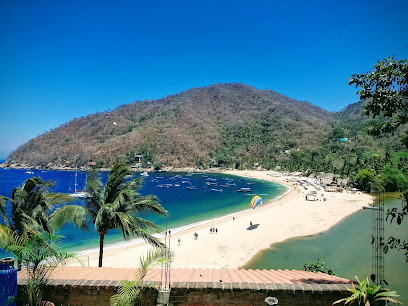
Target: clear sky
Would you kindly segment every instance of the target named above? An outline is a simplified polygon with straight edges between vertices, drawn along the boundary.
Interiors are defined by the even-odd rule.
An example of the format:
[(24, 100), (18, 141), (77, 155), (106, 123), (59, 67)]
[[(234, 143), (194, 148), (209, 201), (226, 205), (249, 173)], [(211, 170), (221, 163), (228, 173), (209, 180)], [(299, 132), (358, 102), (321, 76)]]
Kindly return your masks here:
[(0, 0), (0, 159), (30, 139), (77, 117), (114, 108), (119, 105), (139, 100), (161, 98), (190, 88), (218, 83), (241, 82), (262, 89), (271, 89), (299, 100), (305, 100), (331, 111), (337, 111), (358, 100), (355, 88), (348, 85), (348, 78), (354, 73), (368, 72), (378, 60), (394, 55), (398, 58), (408, 58), (408, 1), (329, 1), (272, 1), (224, 1), (220, 0), (188, 1), (84, 0)]

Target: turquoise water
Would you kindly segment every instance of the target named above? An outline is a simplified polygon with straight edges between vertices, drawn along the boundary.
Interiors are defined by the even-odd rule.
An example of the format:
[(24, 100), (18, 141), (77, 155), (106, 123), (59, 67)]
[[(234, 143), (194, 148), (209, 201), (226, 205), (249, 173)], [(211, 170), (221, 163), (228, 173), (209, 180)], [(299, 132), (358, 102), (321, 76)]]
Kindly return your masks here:
[[(360, 210), (342, 221), (330, 230), (313, 236), (290, 239), (281, 243), (274, 244), (271, 248), (261, 252), (250, 261), (244, 268), (259, 269), (302, 269), (305, 263), (315, 263), (321, 255), (328, 266), (333, 268), (336, 275), (354, 280), (356, 275), (361, 279), (372, 274), (371, 262), (372, 251), (371, 244), (372, 222), (372, 210)], [(408, 305), (408, 265), (405, 261), (404, 252), (392, 250), (385, 255), (385, 278), (389, 284), (389, 288), (398, 292), (401, 296), (400, 300)], [(400, 225), (394, 224), (390, 225), (388, 221), (385, 225), (385, 238), (393, 235), (398, 237), (408, 242), (408, 222), (404, 222)], [(385, 197), (385, 204), (387, 208), (396, 207), (401, 207), (401, 201), (397, 193), (387, 193)]]
[[(169, 229), (174, 229), (187, 226), (191, 224), (249, 209), (249, 204), (252, 197), (244, 193), (238, 193), (237, 190), (241, 188), (251, 188), (253, 193), (260, 195), (266, 202), (285, 192), (286, 188), (281, 185), (261, 180), (244, 178), (223, 174), (195, 174), (190, 176), (186, 173), (169, 173), (153, 173), (143, 179), (143, 186), (139, 191), (141, 195), (153, 194), (157, 196), (162, 205), (170, 213), (168, 218), (150, 216), (146, 217), (164, 228), (166, 223)], [(28, 170), (6, 169), (0, 169), (0, 194), (9, 197), (13, 189), (31, 176), (38, 175), (45, 179), (50, 179), (56, 182), (55, 192), (73, 192), (75, 171), (47, 171), (33, 170), (33, 175), (24, 173)], [(60, 234), (65, 236), (62, 246), (69, 251), (76, 251), (99, 247), (99, 235), (93, 231), (93, 225), (90, 225), (91, 231), (84, 233), (75, 227), (70, 225), (63, 227)], [(120, 231), (111, 229), (105, 237), (105, 243), (109, 244), (124, 241)], [(86, 177), (86, 172), (78, 172), (77, 178), (79, 189), (83, 188)], [(228, 187), (208, 187), (205, 182), (216, 182), (220, 185), (226, 186), (228, 181), (233, 184)], [(109, 173), (102, 173), (102, 182), (106, 181)], [(188, 190), (187, 186), (196, 186), (197, 190)], [(161, 188), (157, 186), (171, 184), (168, 188)], [(212, 191), (211, 188), (224, 190), (222, 192)], [(138, 172), (135, 176), (139, 176)]]

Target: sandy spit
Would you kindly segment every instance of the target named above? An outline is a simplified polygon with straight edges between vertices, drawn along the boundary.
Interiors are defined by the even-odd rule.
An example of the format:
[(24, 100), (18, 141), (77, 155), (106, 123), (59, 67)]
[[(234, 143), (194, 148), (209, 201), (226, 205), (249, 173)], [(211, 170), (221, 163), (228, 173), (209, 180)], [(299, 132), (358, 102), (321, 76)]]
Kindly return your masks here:
[[(289, 192), (279, 200), (266, 203), (263, 207), (259, 206), (255, 209), (241, 212), (190, 228), (172, 232), (171, 239), (171, 248), (175, 255), (171, 268), (239, 268), (245, 264), (260, 251), (269, 247), (273, 244), (293, 237), (313, 235), (327, 230), (344, 218), (372, 202), (371, 196), (361, 193), (352, 194), (347, 192), (339, 193), (334, 193), (318, 191), (318, 201), (305, 201), (307, 191), (287, 181), (287, 176), (273, 177), (269, 176), (267, 171), (224, 171), (224, 173), (261, 179), (287, 185)], [(108, 247), (104, 250), (103, 267), (132, 268), (138, 267), (139, 257), (144, 255), (151, 247), (144, 242), (131, 241)], [(79, 257), (84, 264), (96, 267), (98, 263), (99, 250), (92, 250)], [(209, 228), (217, 228), (218, 233), (211, 233)], [(194, 238), (194, 232), (198, 233), (198, 239)], [(78, 265), (78, 263), (73, 263), (69, 265)]]

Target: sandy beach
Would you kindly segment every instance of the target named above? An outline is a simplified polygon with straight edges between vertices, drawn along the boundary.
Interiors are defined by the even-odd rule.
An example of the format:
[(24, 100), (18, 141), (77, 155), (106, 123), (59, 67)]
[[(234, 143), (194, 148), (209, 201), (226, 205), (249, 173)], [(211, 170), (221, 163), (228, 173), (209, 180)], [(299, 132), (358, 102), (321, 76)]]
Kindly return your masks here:
[[(294, 186), (292, 182), (287, 182), (287, 176), (271, 177), (267, 171), (225, 171), (224, 173), (261, 179), (286, 185), (292, 189), (279, 200), (270, 202), (256, 208), (225, 217), (185, 230), (171, 233), (171, 248), (175, 256), (172, 263), (172, 268), (239, 268), (245, 264), (260, 251), (269, 247), (273, 244), (293, 237), (313, 235), (329, 229), (341, 220), (354, 212), (371, 203), (371, 196), (360, 193), (353, 194), (346, 192), (341, 193), (318, 191), (318, 201), (306, 201), (305, 196), (308, 192), (302, 188)], [(103, 259), (103, 267), (131, 268), (138, 267), (139, 257), (144, 255), (151, 247), (143, 242), (139, 243), (131, 242), (105, 248)], [(80, 258), (84, 265), (97, 266), (99, 253), (96, 249)], [(217, 228), (218, 233), (211, 233), (209, 228)], [(198, 239), (194, 238), (194, 232), (198, 233)], [(69, 265), (78, 265), (78, 263), (73, 263)]]

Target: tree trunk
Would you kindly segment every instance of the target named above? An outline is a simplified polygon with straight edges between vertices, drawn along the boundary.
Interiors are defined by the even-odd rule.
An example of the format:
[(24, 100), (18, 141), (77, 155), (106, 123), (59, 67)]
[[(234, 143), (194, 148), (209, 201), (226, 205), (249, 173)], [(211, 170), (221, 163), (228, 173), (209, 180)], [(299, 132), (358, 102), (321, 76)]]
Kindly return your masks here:
[(104, 231), (99, 231), (100, 239), (100, 244), (99, 261), (99, 265), (97, 266), (102, 267), (103, 253), (103, 247), (104, 241), (104, 237), (107, 232), (107, 230), (102, 230)]

